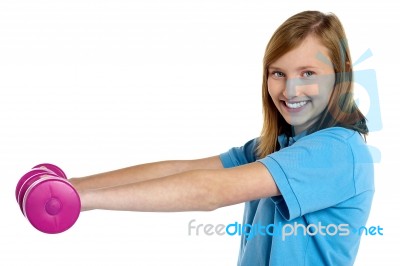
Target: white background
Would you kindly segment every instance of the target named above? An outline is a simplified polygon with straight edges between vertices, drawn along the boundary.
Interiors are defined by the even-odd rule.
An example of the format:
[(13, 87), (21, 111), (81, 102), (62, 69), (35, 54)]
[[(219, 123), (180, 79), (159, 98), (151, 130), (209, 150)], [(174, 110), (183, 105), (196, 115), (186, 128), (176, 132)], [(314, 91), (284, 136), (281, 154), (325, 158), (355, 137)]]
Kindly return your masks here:
[[(377, 74), (383, 129), (370, 134), (367, 142), (381, 151), (382, 159), (376, 166), (376, 193), (368, 225), (384, 227), (384, 236), (363, 236), (356, 265), (398, 265), (398, 187), (397, 155), (393, 152), (398, 149), (397, 125), (399, 44), (393, 37), (398, 31), (400, 10), (395, 1), (382, 0), (369, 3), (342, 1), (184, 1), (125, 1), (121, 0), (17, 1), (1, 0), (0, 8), (0, 265), (235, 265), (238, 253), (239, 237), (188, 236), (188, 222), (194, 218), (199, 223), (226, 224), (236, 221), (241, 222), (243, 205), (234, 206), (207, 213), (138, 213), (97, 211), (82, 213), (74, 227), (63, 234), (47, 235), (36, 231), (21, 214), (14, 197), (15, 186), (21, 175), (37, 163), (50, 162), (60, 165), (70, 177), (87, 175), (145, 162), (169, 159), (188, 159), (216, 155), (257, 136), (261, 128), (261, 71), (264, 49), (273, 31), (288, 17), (300, 11), (311, 9), (336, 13), (345, 25), (354, 62), (369, 48), (374, 56), (356, 66), (354, 70), (373, 69)], [(360, 97), (361, 104), (369, 102), (368, 97)]]

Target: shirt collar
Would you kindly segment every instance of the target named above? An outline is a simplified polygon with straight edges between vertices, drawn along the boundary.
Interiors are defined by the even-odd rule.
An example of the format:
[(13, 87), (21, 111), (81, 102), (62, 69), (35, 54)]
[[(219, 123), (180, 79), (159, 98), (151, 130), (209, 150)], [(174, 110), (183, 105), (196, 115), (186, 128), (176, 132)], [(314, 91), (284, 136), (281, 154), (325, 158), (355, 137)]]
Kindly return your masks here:
[(280, 144), (280, 148), (282, 148), (290, 146), (303, 137), (307, 135), (307, 131), (304, 131), (298, 134), (293, 137), (288, 137), (286, 134), (282, 134), (278, 136), (278, 143)]

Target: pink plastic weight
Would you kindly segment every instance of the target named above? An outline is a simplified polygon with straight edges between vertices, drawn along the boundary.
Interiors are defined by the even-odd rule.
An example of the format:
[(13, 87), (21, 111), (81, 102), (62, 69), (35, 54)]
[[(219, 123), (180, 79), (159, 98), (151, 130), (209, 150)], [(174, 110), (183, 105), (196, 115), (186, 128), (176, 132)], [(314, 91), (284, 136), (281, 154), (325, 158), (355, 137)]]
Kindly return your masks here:
[(15, 193), (17, 201), (23, 213), (32, 225), (41, 232), (52, 234), (59, 233), (66, 231), (75, 223), (79, 216), (81, 207), (80, 199), (77, 192), (67, 180), (65, 173), (57, 166), (47, 163), (36, 165), (36, 166), (24, 175), (21, 178), (17, 184)]
[(35, 168), (43, 169), (43, 168), (47, 169), (55, 174), (55, 175), (66, 179), (67, 177), (63, 170), (57, 166), (49, 163), (44, 163), (37, 165), (32, 168), (36, 169)]
[(19, 202), (19, 196), (21, 188), (25, 182), (31, 178), (32, 178), (32, 176), (39, 174), (46, 174), (49, 172), (45, 169), (32, 169), (24, 175), (23, 175), (17, 184), (15, 192), (15, 195), (18, 202)]
[(20, 179), (16, 187), (15, 195), (18, 202), (19, 202), (19, 195), (22, 185), (29, 179), (34, 175), (39, 173), (43, 174), (47, 173), (67, 179), (66, 175), (65, 174), (62, 169), (55, 165), (47, 163), (44, 163), (37, 165), (34, 167)]
[(81, 207), (80, 199), (78, 194), (71, 184), (63, 178), (57, 177), (47, 176), (37, 180), (29, 187), (25, 193), (22, 204), (24, 214), (33, 226), (40, 231), (51, 234), (64, 232), (70, 228), (75, 223), (79, 216)]
[(29, 171), (34, 173), (30, 175), (29, 176), (29, 177), (25, 179), (25, 181), (20, 188), (19, 191), (17, 200), (19, 205), (20, 205), (21, 211), (23, 210), (23, 205), (22, 207), (23, 201), (23, 199), (26, 193), (26, 192), (33, 183), (42, 178), (46, 176), (49, 176), (56, 177), (53, 173), (53, 176), (46, 172), (43, 173), (38, 171)]

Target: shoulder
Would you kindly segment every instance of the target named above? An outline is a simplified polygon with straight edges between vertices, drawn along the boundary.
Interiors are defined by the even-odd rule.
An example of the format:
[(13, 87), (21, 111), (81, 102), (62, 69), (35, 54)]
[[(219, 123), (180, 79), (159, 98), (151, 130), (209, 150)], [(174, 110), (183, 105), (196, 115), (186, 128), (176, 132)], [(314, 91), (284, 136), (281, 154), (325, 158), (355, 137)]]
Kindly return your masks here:
[(369, 146), (366, 144), (365, 140), (361, 134), (354, 130), (341, 127), (332, 127), (330, 128), (324, 129), (311, 134), (304, 137), (299, 140), (299, 144), (325, 147), (326, 148), (334, 148), (334, 150), (346, 149), (350, 150), (352, 154), (370, 154)]
[(256, 159), (256, 151), (258, 143), (258, 138), (255, 138), (245, 143), (243, 146), (239, 147), (234, 147), (230, 149), (226, 152), (220, 154), (220, 159), (224, 167), (225, 168), (229, 168), (238, 166), (254, 162)]
[(364, 152), (368, 151), (368, 147), (366, 144), (365, 140), (361, 134), (354, 130), (340, 127), (332, 127), (330, 128), (324, 129), (305, 136), (297, 141), (296, 144), (306, 146), (319, 147), (322, 149), (327, 149), (332, 148), (333, 150), (337, 150), (346, 149), (359, 152), (360, 151)]
[(353, 139), (357, 139), (362, 140), (362, 139), (361, 135), (357, 132), (353, 130), (341, 127), (332, 127), (326, 129), (320, 130), (304, 137), (301, 139), (307, 140), (311, 140), (315, 139), (324, 138), (328, 140), (330, 139), (333, 141), (337, 140), (338, 141), (346, 141), (346, 142)]
[(302, 137), (296, 141), (293, 145), (289, 146), (269, 155), (272, 158), (279, 162), (299, 168), (314, 168), (324, 169), (332, 167), (336, 168), (339, 165), (343, 166), (347, 164), (350, 168), (354, 166), (355, 158), (354, 153), (361, 154), (369, 152), (361, 135), (356, 131), (344, 128), (336, 127), (331, 127), (333, 128), (324, 129)]

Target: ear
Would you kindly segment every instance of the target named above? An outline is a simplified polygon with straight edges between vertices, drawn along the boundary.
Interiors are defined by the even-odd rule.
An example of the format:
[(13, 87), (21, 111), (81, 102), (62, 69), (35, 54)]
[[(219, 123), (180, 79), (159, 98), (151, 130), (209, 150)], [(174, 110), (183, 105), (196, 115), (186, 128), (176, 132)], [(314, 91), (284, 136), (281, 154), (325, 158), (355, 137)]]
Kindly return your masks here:
[(350, 62), (351, 61), (346, 61), (345, 67), (345, 71), (348, 72), (351, 70), (351, 66), (352, 66)]

